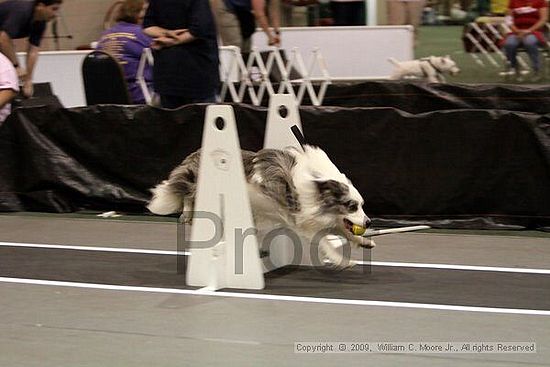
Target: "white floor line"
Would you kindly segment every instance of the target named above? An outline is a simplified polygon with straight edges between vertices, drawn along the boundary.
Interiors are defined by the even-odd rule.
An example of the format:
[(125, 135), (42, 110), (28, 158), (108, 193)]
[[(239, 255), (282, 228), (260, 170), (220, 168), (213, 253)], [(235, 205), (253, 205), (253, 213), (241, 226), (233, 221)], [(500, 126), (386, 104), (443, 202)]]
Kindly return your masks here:
[[(56, 249), (67, 250), (92, 251), (105, 252), (133, 253), (142, 254), (170, 255), (176, 255), (179, 253), (175, 251), (153, 250), (145, 249), (121, 248), (113, 247), (101, 247), (85, 246), (67, 245), (45, 244), (22, 243), (0, 242), (0, 247), (8, 247), (31, 248)], [(187, 255), (190, 253), (184, 252), (183, 255)]]
[(199, 291), (197, 290), (166, 288), (110, 285), (106, 284), (85, 283), (16, 278), (0, 277), (0, 283), (5, 283), (78, 288), (150, 293), (165, 294), (177, 294), (197, 296), (204, 296), (247, 299), (324, 304), (360, 306), (387, 307), (417, 309), (423, 309), (449, 311), (471, 312), (524, 315), (550, 316), (550, 311), (544, 310), (503, 308), (466, 306), (433, 304), (398, 302), (344, 299), (322, 298), (313, 297), (277, 295), (250, 293), (224, 292), (215, 292), (203, 290)]
[[(358, 265), (367, 265), (393, 267), (405, 267), (435, 269), (457, 270), (476, 271), (501, 272), (536, 274), (550, 274), (550, 269), (530, 268), (481, 266), (473, 265), (449, 264), (426, 263), (393, 262), (373, 261), (369, 262), (363, 261), (358, 261)], [(0, 247), (40, 248), (51, 249), (74, 250), (87, 251), (111, 252), (145, 254), (164, 255), (176, 256), (174, 255), (190, 255), (190, 252), (182, 252), (163, 250), (137, 249), (127, 248), (101, 247), (65, 245), (43, 244), (22, 243), (0, 242)]]
[(507, 267), (478, 266), (474, 265), (447, 264), (427, 263), (390, 262), (374, 261), (369, 262), (359, 262), (360, 265), (368, 265), (394, 267), (408, 267), (417, 268), (438, 269), (459, 270), (476, 271), (499, 272), (523, 273), (534, 274), (550, 274), (550, 269), (523, 268)]

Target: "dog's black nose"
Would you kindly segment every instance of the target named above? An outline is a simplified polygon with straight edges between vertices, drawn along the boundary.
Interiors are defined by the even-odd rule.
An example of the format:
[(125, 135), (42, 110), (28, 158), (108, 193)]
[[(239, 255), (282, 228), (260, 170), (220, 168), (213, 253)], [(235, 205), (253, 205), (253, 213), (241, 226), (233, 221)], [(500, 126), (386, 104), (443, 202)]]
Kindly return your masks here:
[(369, 217), (365, 217), (364, 223), (363, 227), (365, 228), (369, 228), (371, 224), (371, 221)]

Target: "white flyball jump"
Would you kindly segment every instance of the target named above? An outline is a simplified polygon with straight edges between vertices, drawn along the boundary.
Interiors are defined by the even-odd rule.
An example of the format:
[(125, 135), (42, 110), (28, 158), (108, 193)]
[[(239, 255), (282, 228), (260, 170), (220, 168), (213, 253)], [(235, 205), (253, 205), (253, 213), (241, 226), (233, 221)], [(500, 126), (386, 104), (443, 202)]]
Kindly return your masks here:
[[(311, 265), (310, 252), (310, 245), (302, 240), (300, 252), (303, 258), (296, 259), (295, 243), (285, 236), (277, 236), (271, 241), (268, 253), (269, 261), (262, 261), (259, 245), (252, 214), (234, 113), (232, 106), (226, 105), (209, 105), (206, 110), (201, 151), (201, 157), (192, 224), (189, 239), (186, 235), (184, 222), (180, 221), (178, 225), (178, 252), (183, 255), (179, 243), (183, 239), (190, 256), (178, 256), (178, 260), (183, 260), (187, 285), (201, 287), (205, 290), (213, 291), (223, 288), (264, 289), (264, 273), (287, 265)], [(274, 94), (270, 99), (264, 144), (264, 148), (281, 149), (292, 147), (300, 148), (300, 143), (291, 129), (295, 126), (302, 131), (297, 101), (294, 96), (286, 94)], [(428, 225), (380, 230), (367, 230), (363, 236), (374, 236), (429, 228)], [(346, 241), (334, 236), (334, 242)], [(178, 271), (182, 270), (178, 261)]]
[[(209, 291), (224, 288), (264, 289), (264, 280), (257, 239), (255, 233), (247, 234), (246, 230), (254, 228), (249, 198), (247, 190), (241, 152), (233, 108), (227, 105), (212, 105), (207, 107), (203, 132), (202, 147), (193, 223), (191, 228), (190, 247), (191, 256), (188, 262), (186, 281), (188, 285), (206, 287)], [(202, 213), (213, 217), (200, 219)], [(207, 219), (219, 218), (221, 222)]]

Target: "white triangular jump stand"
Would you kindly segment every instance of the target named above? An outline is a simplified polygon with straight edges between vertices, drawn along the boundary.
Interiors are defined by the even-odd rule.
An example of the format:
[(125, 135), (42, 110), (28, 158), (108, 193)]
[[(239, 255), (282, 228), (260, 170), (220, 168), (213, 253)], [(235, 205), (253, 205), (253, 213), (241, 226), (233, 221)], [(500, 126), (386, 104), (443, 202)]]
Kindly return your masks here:
[[(303, 136), (302, 126), (299, 112), (298, 103), (294, 95), (286, 94), (275, 94), (271, 96), (268, 113), (264, 143), (264, 149), (278, 149), (282, 150), (290, 148), (302, 149), (300, 143), (292, 131), (292, 126), (297, 126)], [(279, 236), (273, 240), (269, 250), (269, 256), (270, 262), (264, 261), (264, 270), (269, 271), (288, 265), (312, 265), (313, 263), (310, 255), (311, 245), (302, 239), (300, 244), (294, 244), (291, 238), (283, 236)], [(326, 238), (336, 247), (342, 246), (346, 243), (345, 239), (334, 235), (330, 235)], [(295, 259), (294, 255), (302, 253), (301, 259)], [(297, 245), (301, 246), (300, 252), (294, 250)], [(367, 252), (370, 259), (370, 249), (363, 250)], [(265, 268), (266, 263), (270, 264), (270, 268)]]
[(263, 149), (276, 149), (283, 150), (293, 147), (298, 149), (302, 149), (299, 142), (294, 135), (291, 129), (294, 125), (303, 133), (297, 102), (295, 96), (288, 94), (275, 94), (270, 98)]
[[(284, 150), (290, 148), (302, 149), (299, 142), (292, 132), (291, 127), (296, 126), (303, 133), (297, 102), (295, 96), (290, 94), (273, 94), (270, 99), (264, 142), (264, 149), (273, 149)], [(271, 241), (269, 252), (269, 262), (264, 261), (264, 270), (269, 271), (297, 262), (294, 258), (295, 252), (294, 246), (300, 245), (301, 249), (302, 259), (296, 260), (301, 263), (303, 258), (303, 254), (309, 254), (309, 246), (304, 246), (304, 241), (299, 244), (294, 244), (291, 238), (284, 236), (278, 236)]]
[[(227, 105), (212, 105), (207, 107), (204, 127), (196, 198), (194, 210), (196, 214), (191, 228), (190, 247), (191, 256), (188, 262), (186, 281), (188, 285), (206, 287), (207, 291), (225, 288), (262, 289), (264, 285), (264, 278), (246, 184), (241, 152), (233, 108)], [(212, 214), (220, 220), (208, 220), (200, 215), (202, 213)]]

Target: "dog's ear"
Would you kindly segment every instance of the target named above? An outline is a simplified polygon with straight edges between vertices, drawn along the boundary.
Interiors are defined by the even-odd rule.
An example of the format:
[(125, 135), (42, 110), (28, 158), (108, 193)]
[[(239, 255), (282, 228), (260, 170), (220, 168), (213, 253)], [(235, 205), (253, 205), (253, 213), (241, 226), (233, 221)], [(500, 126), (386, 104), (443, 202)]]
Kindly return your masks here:
[(349, 193), (349, 187), (345, 184), (335, 180), (316, 180), (315, 182), (321, 196), (330, 195), (337, 199), (341, 198)]

